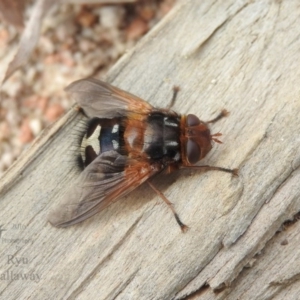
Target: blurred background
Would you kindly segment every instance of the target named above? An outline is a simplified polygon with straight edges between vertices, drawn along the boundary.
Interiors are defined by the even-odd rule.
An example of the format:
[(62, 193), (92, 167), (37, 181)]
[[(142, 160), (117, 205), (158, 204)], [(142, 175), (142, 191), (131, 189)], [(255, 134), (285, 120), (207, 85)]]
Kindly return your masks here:
[[(0, 81), (8, 77), (1, 87), (0, 118), (0, 177), (11, 164), (17, 159), (20, 154), (44, 128), (56, 120), (70, 108), (72, 100), (66, 97), (63, 89), (71, 82), (78, 79), (91, 76), (99, 78), (105, 78), (107, 72), (124, 53), (132, 48), (137, 42), (144, 35), (168, 13), (174, 5), (176, 0), (53, 0), (50, 6), (41, 8), (48, 0), (23, 1), (17, 0), (0, 0)], [(13, 59), (18, 49), (23, 58), (30, 52), (23, 66), (8, 76), (7, 71), (8, 65)], [(37, 31), (35, 47), (34, 36), (23, 40), (26, 29), (28, 34)], [(39, 12), (42, 17), (38, 18)]]

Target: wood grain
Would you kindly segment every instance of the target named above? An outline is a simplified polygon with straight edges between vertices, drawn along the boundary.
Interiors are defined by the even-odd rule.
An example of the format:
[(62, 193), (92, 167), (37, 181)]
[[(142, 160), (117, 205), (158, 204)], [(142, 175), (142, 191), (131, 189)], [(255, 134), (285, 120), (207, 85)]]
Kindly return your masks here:
[[(299, 83), (300, 79), (300, 28), (297, 24), (300, 14), (298, 1), (221, 0), (217, 1), (183, 1), (131, 51), (124, 56), (111, 71), (106, 80), (147, 100), (153, 105), (163, 107), (169, 103), (172, 85), (180, 85), (181, 91), (174, 109), (182, 113), (195, 113), (205, 121), (224, 108), (230, 111), (230, 116), (211, 127), (214, 132), (222, 132), (224, 145), (216, 145), (203, 164), (240, 168), (240, 176), (236, 178), (217, 172), (201, 174), (185, 172), (155, 179), (154, 183), (174, 204), (181, 218), (191, 228), (183, 235), (168, 208), (145, 185), (84, 223), (67, 229), (56, 229), (47, 223), (47, 214), (60, 200), (61, 196), (78, 174), (72, 160), (76, 151), (76, 130), (80, 128), (81, 116), (74, 109), (44, 133), (1, 179), (1, 199), (0, 203), (2, 232), (0, 247), (1, 284), (1, 299), (262, 299), (295, 299), (299, 293), (299, 222), (295, 222), (278, 234), (287, 220), (291, 220), (300, 210), (300, 117)], [(32, 279), (10, 279), (10, 274), (32, 274)]]

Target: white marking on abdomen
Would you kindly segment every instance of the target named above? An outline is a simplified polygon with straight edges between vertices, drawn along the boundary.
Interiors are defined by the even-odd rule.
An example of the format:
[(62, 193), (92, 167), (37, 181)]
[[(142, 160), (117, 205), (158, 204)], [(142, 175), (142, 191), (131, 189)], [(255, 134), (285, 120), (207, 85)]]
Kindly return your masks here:
[(169, 121), (167, 117), (165, 117), (164, 120), (164, 124), (168, 126), (174, 127), (178, 127), (178, 124), (174, 122)]
[(91, 136), (87, 138), (87, 134), (85, 134), (82, 140), (81, 147), (81, 156), (84, 162), (86, 160), (85, 153), (85, 151), (86, 147), (91, 146), (96, 154), (99, 155), (100, 153), (100, 143), (99, 138), (101, 130), (101, 126), (99, 124), (95, 129)]
[(113, 147), (115, 150), (119, 148), (119, 144), (116, 140), (112, 140)]
[(179, 161), (180, 159), (180, 152), (177, 152), (173, 159), (176, 161)]
[(120, 125), (116, 124), (113, 126), (112, 133), (114, 133), (118, 132), (119, 128), (119, 126)]
[(176, 141), (165, 141), (165, 145), (168, 146), (178, 146), (178, 142)]

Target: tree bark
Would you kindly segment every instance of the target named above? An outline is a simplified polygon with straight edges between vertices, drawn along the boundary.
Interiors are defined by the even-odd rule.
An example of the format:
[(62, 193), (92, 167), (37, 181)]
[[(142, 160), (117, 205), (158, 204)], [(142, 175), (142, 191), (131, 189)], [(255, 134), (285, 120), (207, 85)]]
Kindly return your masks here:
[[(165, 107), (169, 102), (174, 84), (182, 87), (173, 109), (183, 114), (192, 113), (207, 121), (225, 107), (230, 113), (229, 117), (211, 126), (214, 133), (222, 132), (223, 145), (215, 145), (211, 153), (200, 163), (239, 169), (239, 177), (235, 178), (221, 172), (193, 173), (186, 172), (157, 178), (153, 182), (173, 203), (181, 218), (191, 229), (182, 234), (167, 206), (145, 185), (111, 205), (105, 210), (81, 224), (65, 229), (56, 229), (46, 222), (49, 210), (58, 204), (64, 193), (78, 175), (73, 159), (76, 152), (76, 129), (83, 116), (74, 109), (44, 132), (8, 171), (1, 180), (0, 193), (1, 224), (3, 229), (0, 246), (1, 284), (1, 299), (263, 299), (295, 299), (300, 295), (299, 274), (300, 267), (299, 223), (295, 217), (300, 210), (300, 101), (299, 97), (300, 67), (300, 28), (297, 24), (300, 16), (299, 1), (208, 0), (204, 1), (182, 1), (131, 51), (122, 57), (109, 74), (107, 80), (117, 86), (141, 97), (155, 106)], [(29, 274), (31, 279), (20, 279), (21, 274)]]

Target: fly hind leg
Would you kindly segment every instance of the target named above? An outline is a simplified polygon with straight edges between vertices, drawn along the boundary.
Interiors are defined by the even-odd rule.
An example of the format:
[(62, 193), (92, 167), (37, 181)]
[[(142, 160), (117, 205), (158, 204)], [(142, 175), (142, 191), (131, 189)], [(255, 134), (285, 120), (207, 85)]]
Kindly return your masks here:
[(238, 177), (238, 170), (237, 168), (233, 169), (230, 169), (221, 167), (205, 165), (199, 166), (195, 165), (197, 166), (185, 166), (180, 168), (183, 169), (198, 170), (206, 172), (207, 171), (220, 171), (232, 174), (234, 177)]
[(152, 189), (160, 198), (164, 200), (164, 201), (172, 211), (173, 214), (176, 220), (176, 221), (180, 227), (182, 231), (182, 232), (186, 232), (188, 228), (188, 226), (183, 223), (180, 219), (177, 213), (174, 208), (172, 203), (165, 197), (163, 193), (158, 190), (150, 181), (147, 181), (148, 184)]

